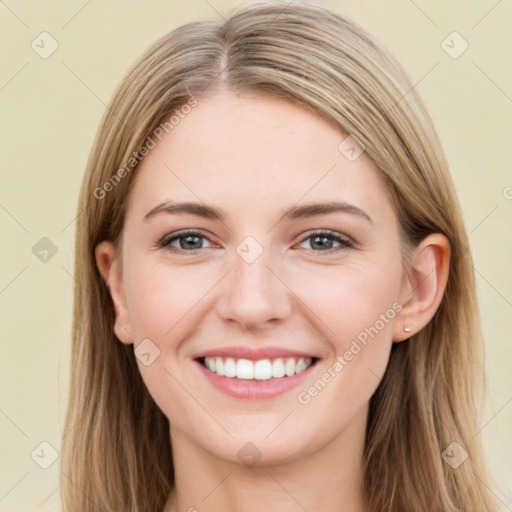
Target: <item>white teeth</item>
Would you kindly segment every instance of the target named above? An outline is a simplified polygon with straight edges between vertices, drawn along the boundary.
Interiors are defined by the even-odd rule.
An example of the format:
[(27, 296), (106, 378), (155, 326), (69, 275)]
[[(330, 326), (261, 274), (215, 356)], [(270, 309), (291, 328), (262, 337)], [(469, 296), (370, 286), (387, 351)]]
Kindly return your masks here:
[(285, 367), (282, 359), (275, 359), (272, 364), (272, 375), (274, 378), (278, 378), (282, 377), (286, 374), (285, 369)]
[(291, 358), (290, 358), (286, 360), (285, 367), (285, 374), (288, 376), (293, 376), (295, 373), (295, 359)]
[(223, 376), (224, 374), (224, 372), (223, 365), (224, 367), (223, 360), (221, 357), (216, 357), (215, 360), (215, 371), (219, 376)]
[(281, 378), (285, 376), (291, 377), (302, 372), (312, 364), (312, 358), (279, 358), (271, 360), (266, 359), (255, 361), (244, 359), (240, 359), (216, 357), (204, 357), (204, 363), (205, 367), (220, 376), (249, 380), (268, 380), (272, 378)]
[(251, 360), (242, 359), (238, 359), (236, 367), (236, 374), (237, 378), (242, 379), (254, 379), (254, 365)]
[[(224, 376), (228, 377), (233, 378), (237, 376), (237, 366), (235, 360), (232, 358), (226, 358), (223, 369), (224, 371)], [(213, 371), (215, 371), (215, 367), (213, 370), (210, 368)]]
[(254, 368), (254, 378), (258, 380), (267, 380), (272, 378), (272, 365), (268, 359), (264, 360), (260, 360), (255, 363)]
[(300, 373), (306, 369), (307, 367), (307, 365), (303, 357), (298, 362), (295, 369), (296, 373)]

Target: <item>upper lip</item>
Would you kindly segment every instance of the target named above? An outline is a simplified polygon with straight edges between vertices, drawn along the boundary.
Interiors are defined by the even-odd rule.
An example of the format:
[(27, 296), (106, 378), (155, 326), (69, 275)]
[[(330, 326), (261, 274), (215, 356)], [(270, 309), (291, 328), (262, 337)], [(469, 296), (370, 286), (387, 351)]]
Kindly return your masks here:
[(263, 347), (253, 348), (238, 346), (233, 346), (229, 347), (222, 347), (200, 352), (192, 357), (196, 359), (207, 357), (230, 357), (236, 359), (258, 360), (276, 358), (294, 357), (315, 358), (312, 354), (300, 351), (287, 349), (276, 347)]

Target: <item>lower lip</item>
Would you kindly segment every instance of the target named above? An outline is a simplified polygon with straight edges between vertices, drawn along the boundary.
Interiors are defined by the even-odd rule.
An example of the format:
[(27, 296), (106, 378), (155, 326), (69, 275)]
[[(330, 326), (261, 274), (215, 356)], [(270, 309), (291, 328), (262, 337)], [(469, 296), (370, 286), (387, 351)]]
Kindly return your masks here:
[(233, 397), (241, 399), (266, 399), (275, 397), (293, 389), (299, 385), (311, 372), (316, 364), (315, 362), (302, 372), (291, 377), (273, 378), (266, 380), (247, 380), (220, 376), (204, 367), (201, 362), (195, 361), (202, 373), (215, 388)]

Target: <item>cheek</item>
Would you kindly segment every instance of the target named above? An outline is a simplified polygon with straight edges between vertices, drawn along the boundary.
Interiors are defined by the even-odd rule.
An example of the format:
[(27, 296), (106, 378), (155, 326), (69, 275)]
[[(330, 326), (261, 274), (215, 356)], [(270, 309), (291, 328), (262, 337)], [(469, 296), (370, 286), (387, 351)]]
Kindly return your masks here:
[(348, 350), (351, 341), (358, 338), (363, 340), (370, 330), (376, 338), (375, 327), (380, 338), (390, 338), (396, 310), (401, 307), (396, 302), (399, 296), (401, 276), (401, 261), (397, 259), (388, 261), (388, 264), (357, 264), (335, 267), (327, 267), (318, 272), (301, 272), (299, 276), (290, 276), (291, 288), (295, 291), (302, 301), (318, 320), (315, 322), (318, 327), (323, 326), (322, 331), (338, 354)]
[(390, 258), (387, 264), (379, 264), (338, 268), (329, 276), (303, 279), (301, 297), (329, 329), (322, 329), (333, 353), (330, 360), (325, 362), (320, 373), (298, 390), (296, 399), (303, 414), (317, 418), (329, 416), (329, 421), (321, 425), (325, 435), (331, 435), (346, 425), (368, 401), (375, 391), (386, 369), (392, 344), (392, 332), (394, 320), (401, 306), (397, 301), (400, 289), (401, 271), (401, 258)]
[(205, 265), (174, 266), (151, 262), (134, 270), (127, 285), (127, 302), (135, 340), (147, 338), (164, 341), (178, 339), (176, 335), (193, 315), (195, 307), (200, 307), (201, 300), (206, 297), (218, 281), (218, 277)]
[[(152, 354), (159, 354), (147, 365), (138, 360), (139, 370), (147, 388), (156, 403), (166, 416), (173, 419), (173, 424), (185, 430), (190, 427), (187, 422), (191, 414), (191, 400), (188, 385), (184, 385), (186, 376), (183, 372), (182, 364), (188, 355), (179, 349), (198, 326), (197, 318), (202, 306), (207, 302), (208, 293), (212, 290), (219, 278), (207, 265), (188, 265), (174, 266), (160, 262), (140, 261), (138, 265), (134, 257), (132, 269), (126, 284), (128, 306), (135, 343), (135, 348), (148, 338), (157, 348), (150, 345)], [(198, 422), (204, 419), (204, 411), (199, 408), (195, 413)]]

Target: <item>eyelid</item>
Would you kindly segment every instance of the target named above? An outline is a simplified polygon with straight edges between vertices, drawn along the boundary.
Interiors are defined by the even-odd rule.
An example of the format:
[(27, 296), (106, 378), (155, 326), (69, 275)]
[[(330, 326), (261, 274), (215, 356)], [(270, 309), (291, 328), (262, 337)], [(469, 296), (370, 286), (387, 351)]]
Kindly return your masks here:
[[(316, 229), (302, 234), (300, 240), (294, 245), (298, 245), (315, 236), (326, 236), (341, 244), (337, 247), (333, 248), (328, 248), (324, 250), (304, 249), (307, 251), (316, 255), (321, 254), (329, 255), (342, 250), (356, 247), (357, 243), (350, 236), (327, 229)], [(198, 249), (188, 250), (172, 247), (170, 243), (188, 235), (192, 236), (194, 235), (206, 239), (211, 244), (215, 244), (208, 235), (204, 234), (201, 229), (190, 228), (165, 235), (158, 243), (158, 247), (166, 249), (173, 253), (184, 254), (189, 254), (193, 255), (200, 251), (210, 247), (202, 247)]]
[(191, 228), (191, 229), (182, 230), (165, 235), (158, 243), (158, 247), (166, 249), (167, 247), (171, 252), (182, 253), (188, 253), (193, 254), (204, 248), (188, 251), (183, 249), (171, 247), (170, 243), (175, 240), (183, 237), (195, 235), (203, 238), (207, 240), (212, 244), (216, 244), (210, 238), (199, 229), (195, 229)]
[(350, 237), (344, 234), (334, 231), (327, 229), (318, 229), (316, 230), (312, 230), (306, 234), (301, 236), (301, 239), (297, 243), (299, 244), (315, 236), (327, 236), (340, 243), (339, 247), (328, 249), (321, 251), (316, 251), (312, 249), (306, 249), (307, 251), (312, 252), (316, 254), (322, 253), (329, 254), (333, 254), (339, 250), (356, 247), (357, 243)]

